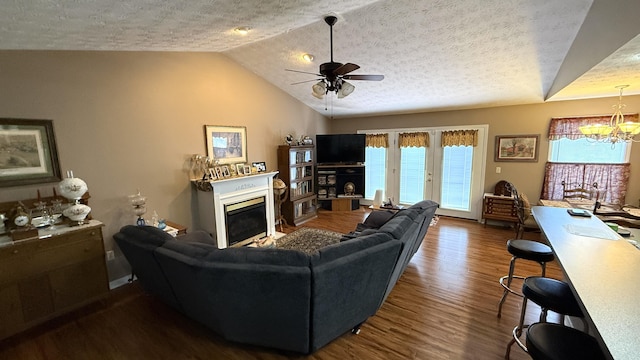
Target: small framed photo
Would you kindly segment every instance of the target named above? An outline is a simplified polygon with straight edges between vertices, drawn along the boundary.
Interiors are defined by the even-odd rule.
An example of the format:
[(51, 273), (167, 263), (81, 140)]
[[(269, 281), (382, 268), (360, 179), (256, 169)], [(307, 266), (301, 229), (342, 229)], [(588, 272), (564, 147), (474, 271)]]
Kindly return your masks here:
[(215, 172), (214, 168), (208, 168), (209, 179), (212, 180), (216, 180), (217, 178), (216, 172)]
[(252, 166), (256, 168), (258, 173), (262, 172), (266, 172), (266, 163), (264, 162), (252, 162)]
[(222, 173), (222, 174), (224, 178), (228, 178), (232, 176), (231, 175), (230, 170), (228, 165), (223, 165), (222, 167), (221, 165)]
[(244, 175), (251, 175), (252, 171), (251, 170), (251, 166), (247, 165), (244, 165)]
[(236, 170), (237, 175), (239, 176), (246, 175), (245, 172), (244, 167), (244, 163), (237, 163), (239, 164), (235, 164)]
[(498, 162), (502, 161), (521, 162), (538, 162), (539, 135), (511, 135), (509, 136), (497, 135), (495, 145), (495, 156), (494, 161)]
[(222, 179), (224, 178), (222, 168), (219, 166), (214, 167), (215, 173), (217, 179)]

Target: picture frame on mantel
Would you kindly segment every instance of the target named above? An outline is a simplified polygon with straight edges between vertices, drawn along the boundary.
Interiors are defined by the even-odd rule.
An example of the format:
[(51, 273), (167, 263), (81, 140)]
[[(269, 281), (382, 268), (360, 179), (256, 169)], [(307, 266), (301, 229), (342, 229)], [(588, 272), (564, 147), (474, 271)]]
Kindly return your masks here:
[(246, 127), (225, 126), (205, 125), (205, 135), (207, 150), (207, 156), (215, 161), (219, 164), (247, 163), (247, 146)]
[(495, 145), (495, 156), (494, 161), (499, 162), (538, 162), (539, 134), (535, 134), (533, 135), (497, 135)]
[(7, 187), (36, 184), (57, 182), (61, 180), (61, 174), (52, 120), (0, 118), (0, 187)]

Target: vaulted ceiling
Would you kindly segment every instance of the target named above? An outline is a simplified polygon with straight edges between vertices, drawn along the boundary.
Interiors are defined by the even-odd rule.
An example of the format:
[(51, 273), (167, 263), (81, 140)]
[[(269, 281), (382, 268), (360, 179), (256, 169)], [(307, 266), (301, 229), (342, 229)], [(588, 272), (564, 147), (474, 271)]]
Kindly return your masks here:
[[(640, 94), (640, 22), (635, 18), (640, 11), (640, 2), (636, 0), (510, 0), (391, 0), (293, 1), (271, 0), (148, 0), (132, 1), (110, 0), (72, 0), (22, 1), (3, 2), (0, 14), (0, 50), (193, 51), (222, 53), (322, 114), (344, 117), (522, 104), (617, 95), (616, 85), (629, 84), (624, 94)], [(311, 88), (318, 76), (284, 70), (290, 69), (317, 74), (319, 65), (330, 59), (329, 28), (323, 19), (329, 13), (339, 17), (334, 29), (334, 61), (357, 63), (361, 68), (351, 74), (385, 74), (384, 81), (351, 81), (356, 91), (342, 99), (327, 95), (323, 100), (311, 96)], [(232, 30), (241, 26), (251, 27), (249, 33), (243, 36)], [(314, 62), (304, 62), (303, 53), (313, 54)]]

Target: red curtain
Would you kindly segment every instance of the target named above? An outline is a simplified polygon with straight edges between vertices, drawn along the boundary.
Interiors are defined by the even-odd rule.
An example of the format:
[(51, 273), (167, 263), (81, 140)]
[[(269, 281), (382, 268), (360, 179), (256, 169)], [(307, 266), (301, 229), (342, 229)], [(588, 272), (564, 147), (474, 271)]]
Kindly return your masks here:
[[(602, 116), (567, 117), (561, 118), (552, 118), (550, 123), (548, 135), (548, 140), (557, 140), (561, 138), (567, 138), (573, 140), (585, 137), (579, 130), (580, 126), (600, 124), (601, 125), (610, 125), (611, 115), (604, 115)], [(624, 114), (625, 121), (629, 121), (638, 122), (639, 117), (637, 113), (633, 114)]]
[(545, 173), (541, 199), (557, 200), (562, 199), (563, 195), (562, 181), (569, 183), (588, 185), (597, 182), (599, 191), (599, 200), (602, 202), (618, 204), (624, 204), (630, 172), (630, 164), (588, 164), (566, 163), (554, 163), (548, 162), (545, 167)]

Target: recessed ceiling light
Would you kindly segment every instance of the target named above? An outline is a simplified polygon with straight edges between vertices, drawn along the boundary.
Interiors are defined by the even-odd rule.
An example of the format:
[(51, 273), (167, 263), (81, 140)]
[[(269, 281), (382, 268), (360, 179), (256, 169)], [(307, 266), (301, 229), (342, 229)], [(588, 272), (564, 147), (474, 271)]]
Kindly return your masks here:
[(314, 60), (314, 56), (311, 54), (306, 53), (302, 54), (302, 59), (307, 62), (312, 62)]
[(247, 35), (251, 29), (249, 26), (240, 26), (242, 27), (237, 27), (233, 30), (237, 33), (243, 35)]

